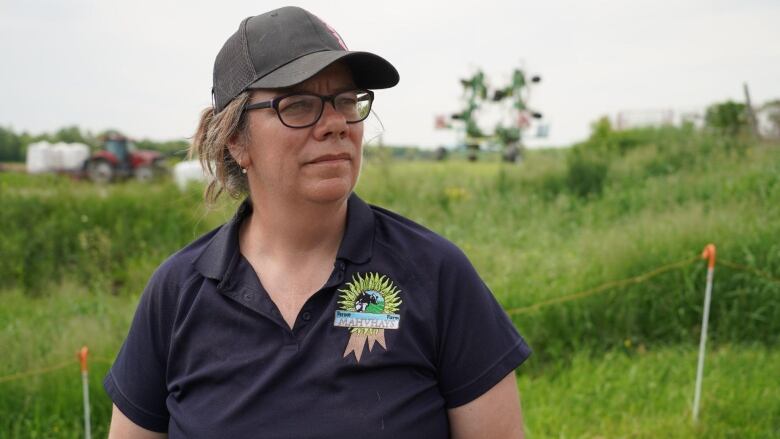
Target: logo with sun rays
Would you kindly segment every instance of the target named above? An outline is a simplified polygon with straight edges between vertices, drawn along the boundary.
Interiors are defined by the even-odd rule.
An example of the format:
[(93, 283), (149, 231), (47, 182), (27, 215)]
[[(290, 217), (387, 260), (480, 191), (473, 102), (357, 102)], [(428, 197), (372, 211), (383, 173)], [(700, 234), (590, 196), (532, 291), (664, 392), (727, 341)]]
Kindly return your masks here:
[(335, 312), (334, 326), (350, 328), (350, 338), (343, 356), (345, 357), (354, 352), (359, 363), (365, 344), (370, 352), (376, 343), (387, 350), (384, 334), (384, 329), (398, 329), (400, 324), (400, 316), (398, 312), (402, 302), (399, 296), (400, 291), (387, 276), (376, 273), (367, 273), (362, 276), (358, 273), (354, 275), (352, 281), (347, 283), (344, 289), (340, 289), (341, 294), (339, 300), (340, 309)]

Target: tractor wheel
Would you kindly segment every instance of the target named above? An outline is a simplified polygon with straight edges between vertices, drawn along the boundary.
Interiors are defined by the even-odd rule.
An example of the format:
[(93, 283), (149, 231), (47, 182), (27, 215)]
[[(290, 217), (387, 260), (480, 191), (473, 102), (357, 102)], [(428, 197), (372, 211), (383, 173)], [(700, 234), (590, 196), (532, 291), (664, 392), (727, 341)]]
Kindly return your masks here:
[(151, 182), (155, 178), (155, 174), (154, 170), (152, 166), (139, 166), (134, 171), (134, 175), (137, 181), (145, 183)]
[(505, 149), (502, 154), (502, 158), (504, 162), (513, 163), (517, 163), (521, 157), (520, 156), (520, 150), (517, 146), (513, 145), (508, 145)]
[(109, 162), (105, 160), (92, 160), (87, 165), (87, 174), (90, 180), (96, 183), (104, 184), (111, 182), (115, 175), (115, 170)]

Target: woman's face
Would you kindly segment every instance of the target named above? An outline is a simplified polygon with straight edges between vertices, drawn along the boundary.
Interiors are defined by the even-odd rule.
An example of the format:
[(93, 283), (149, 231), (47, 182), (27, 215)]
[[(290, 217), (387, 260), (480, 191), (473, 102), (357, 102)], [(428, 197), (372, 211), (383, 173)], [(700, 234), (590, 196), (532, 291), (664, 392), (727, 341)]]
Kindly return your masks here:
[[(238, 162), (246, 168), (252, 195), (262, 200), (277, 198), (287, 201), (327, 203), (346, 199), (356, 184), (361, 166), (363, 123), (346, 124), (345, 118), (326, 102), (321, 117), (314, 126), (303, 128), (291, 128), (282, 124), (273, 108), (249, 110), (247, 116), (249, 138), (243, 155)], [(349, 69), (340, 64), (334, 64), (291, 90), (311, 92), (322, 95), (331, 95), (355, 87)], [(257, 90), (252, 93), (250, 103), (270, 100), (290, 90)]]

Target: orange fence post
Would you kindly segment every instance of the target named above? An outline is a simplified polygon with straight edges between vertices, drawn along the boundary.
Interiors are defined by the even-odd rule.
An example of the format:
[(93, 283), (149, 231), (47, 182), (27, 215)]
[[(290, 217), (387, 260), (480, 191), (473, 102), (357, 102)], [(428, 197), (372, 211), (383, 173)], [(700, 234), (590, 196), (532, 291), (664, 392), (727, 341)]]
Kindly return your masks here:
[(80, 363), (82, 380), (84, 416), (85, 439), (91, 439), (91, 431), (90, 410), (89, 393), (88, 370), (87, 360), (88, 352), (87, 346), (83, 346), (80, 350), (77, 355)]
[(693, 422), (696, 423), (698, 419), (704, 362), (707, 334), (713, 280), (716, 257), (716, 248), (714, 244), (708, 244), (704, 249), (701, 257), (708, 260), (708, 264), (707, 276), (703, 316), (697, 370), (695, 393), (693, 404)]

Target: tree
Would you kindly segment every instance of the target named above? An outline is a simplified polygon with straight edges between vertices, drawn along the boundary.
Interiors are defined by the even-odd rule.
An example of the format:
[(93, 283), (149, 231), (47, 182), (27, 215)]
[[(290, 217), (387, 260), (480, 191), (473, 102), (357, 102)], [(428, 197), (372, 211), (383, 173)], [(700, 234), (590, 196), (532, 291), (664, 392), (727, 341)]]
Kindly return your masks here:
[(15, 162), (24, 161), (26, 145), (23, 145), (19, 136), (15, 134), (12, 130), (0, 126), (0, 162), (5, 161), (13, 161)]
[(84, 138), (78, 126), (74, 125), (72, 126), (64, 127), (59, 129), (52, 137), (55, 142), (76, 143), (87, 143)]
[(748, 126), (748, 122), (745, 104), (734, 102), (728, 101), (711, 105), (707, 108), (705, 118), (705, 125), (719, 133), (731, 136), (736, 136), (743, 132)]

